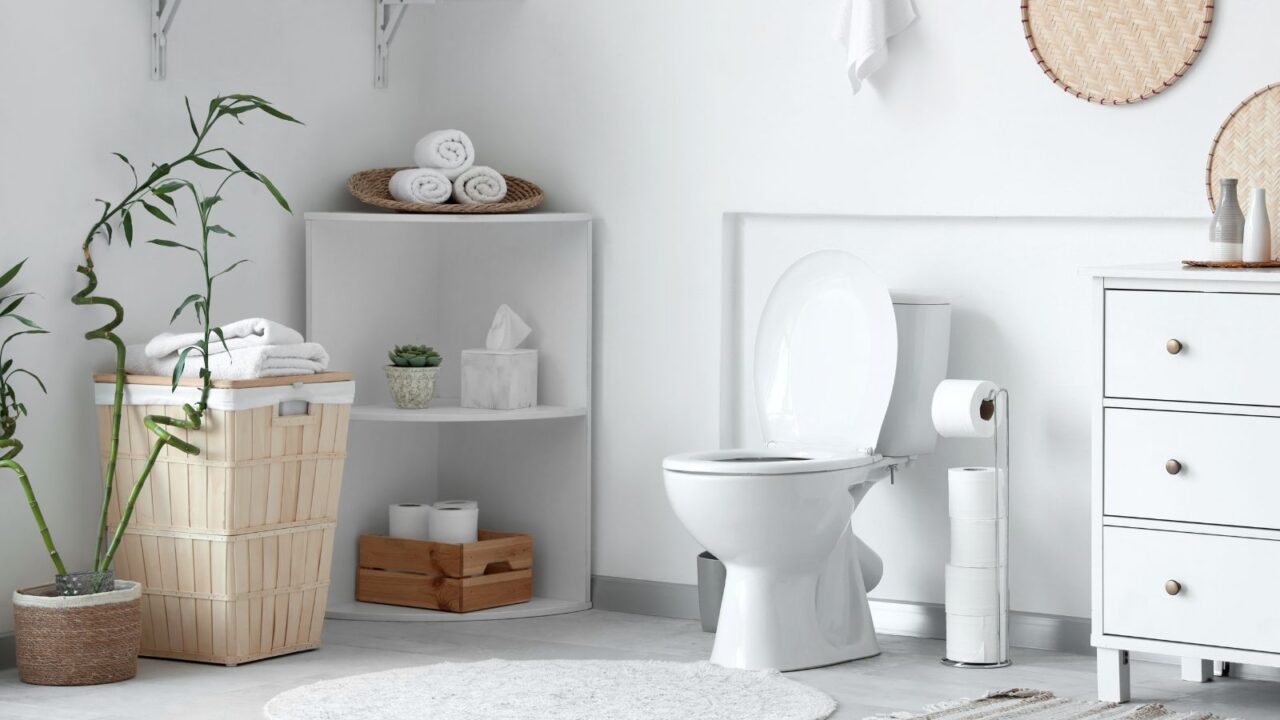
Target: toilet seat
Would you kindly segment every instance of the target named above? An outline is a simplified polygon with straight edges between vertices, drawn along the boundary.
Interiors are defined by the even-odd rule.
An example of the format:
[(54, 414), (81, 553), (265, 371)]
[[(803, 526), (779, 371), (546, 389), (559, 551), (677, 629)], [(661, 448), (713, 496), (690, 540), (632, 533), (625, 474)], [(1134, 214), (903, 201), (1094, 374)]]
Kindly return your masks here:
[(872, 463), (878, 458), (865, 452), (840, 452), (832, 450), (809, 448), (774, 448), (761, 450), (745, 449), (717, 450), (685, 453), (669, 456), (662, 461), (664, 470), (689, 474), (746, 476), (765, 475), (790, 475), (836, 471), (861, 467)]

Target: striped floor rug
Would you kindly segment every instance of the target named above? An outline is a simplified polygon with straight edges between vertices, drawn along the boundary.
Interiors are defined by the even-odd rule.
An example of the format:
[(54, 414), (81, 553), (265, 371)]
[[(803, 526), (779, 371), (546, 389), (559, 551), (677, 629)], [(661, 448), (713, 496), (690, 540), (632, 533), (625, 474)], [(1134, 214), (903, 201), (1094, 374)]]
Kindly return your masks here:
[(1024, 689), (1015, 689), (992, 693), (976, 700), (964, 699), (926, 707), (923, 715), (904, 712), (871, 717), (865, 720), (994, 720), (1004, 718), (1020, 720), (1224, 720), (1210, 713), (1183, 713), (1172, 711), (1159, 704), (1140, 705), (1079, 701), (1060, 698), (1049, 692)]

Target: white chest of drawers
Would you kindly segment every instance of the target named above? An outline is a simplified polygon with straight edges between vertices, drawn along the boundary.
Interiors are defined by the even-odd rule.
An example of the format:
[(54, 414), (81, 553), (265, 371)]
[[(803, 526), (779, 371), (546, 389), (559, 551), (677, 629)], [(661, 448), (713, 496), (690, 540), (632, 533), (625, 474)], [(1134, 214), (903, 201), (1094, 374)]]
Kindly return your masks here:
[(1093, 411), (1092, 562), (1092, 644), (1097, 648), (1099, 698), (1120, 703), (1129, 699), (1129, 652), (1137, 651), (1181, 656), (1184, 680), (1207, 682), (1214, 661), (1280, 666), (1280, 271), (1194, 270), (1175, 265), (1106, 268), (1093, 271), (1097, 349)]

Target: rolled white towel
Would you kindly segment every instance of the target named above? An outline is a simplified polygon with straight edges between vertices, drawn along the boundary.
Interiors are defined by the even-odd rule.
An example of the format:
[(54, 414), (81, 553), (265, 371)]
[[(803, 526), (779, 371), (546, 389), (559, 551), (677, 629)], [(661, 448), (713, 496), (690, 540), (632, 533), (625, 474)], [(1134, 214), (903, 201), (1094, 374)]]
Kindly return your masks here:
[[(210, 372), (214, 380), (232, 380), (312, 374), (326, 371), (330, 358), (322, 346), (316, 343), (243, 347), (228, 353), (211, 354), (209, 358)], [(178, 353), (159, 358), (148, 357), (142, 345), (128, 346), (126, 353), (126, 371), (135, 374), (171, 377), (178, 361)], [(189, 355), (184, 366), (183, 377), (198, 377), (205, 360), (194, 350)]]
[(396, 172), (389, 181), (389, 189), (391, 196), (400, 202), (426, 204), (447, 203), (452, 193), (452, 183), (444, 173), (434, 168), (410, 168)]
[(414, 152), (415, 163), (422, 168), (432, 168), (440, 170), (449, 180), (453, 180), (473, 165), (475, 153), (471, 140), (464, 132), (457, 130), (440, 130), (428, 134), (417, 142)]
[(508, 190), (505, 179), (498, 171), (486, 166), (476, 166), (459, 175), (453, 182), (453, 196), (456, 202), (463, 204), (479, 204), (500, 202), (506, 197)]
[[(295, 330), (284, 325), (264, 318), (248, 318), (221, 326), (225, 345), (214, 336), (209, 351), (211, 355), (222, 353), (241, 348), (268, 345), (292, 345), (304, 343), (304, 336)], [(182, 333), (170, 333), (166, 332), (156, 336), (146, 344), (146, 356), (153, 358), (161, 358), (178, 353), (183, 348), (196, 343), (203, 338), (202, 332)]]

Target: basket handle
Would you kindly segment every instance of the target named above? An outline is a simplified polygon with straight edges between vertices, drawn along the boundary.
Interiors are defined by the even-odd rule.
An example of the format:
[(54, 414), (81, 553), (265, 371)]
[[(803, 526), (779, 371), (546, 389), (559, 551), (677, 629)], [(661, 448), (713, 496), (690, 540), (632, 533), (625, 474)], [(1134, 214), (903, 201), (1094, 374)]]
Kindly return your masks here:
[[(305, 426), (314, 425), (320, 421), (322, 404), (318, 403), (296, 400), (292, 401), (283, 401), (272, 406), (272, 427)], [(292, 412), (293, 409), (304, 404), (307, 410), (303, 413)]]

